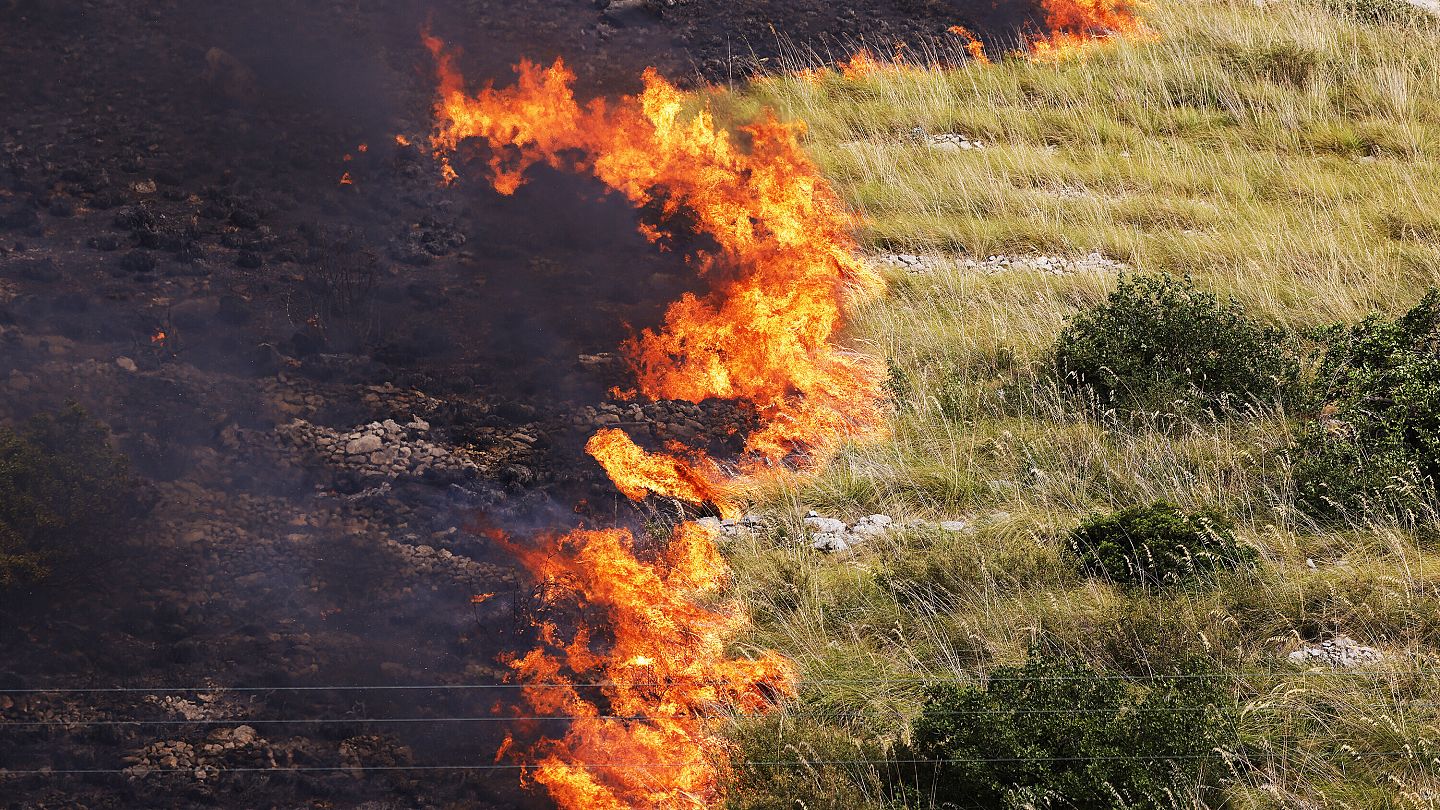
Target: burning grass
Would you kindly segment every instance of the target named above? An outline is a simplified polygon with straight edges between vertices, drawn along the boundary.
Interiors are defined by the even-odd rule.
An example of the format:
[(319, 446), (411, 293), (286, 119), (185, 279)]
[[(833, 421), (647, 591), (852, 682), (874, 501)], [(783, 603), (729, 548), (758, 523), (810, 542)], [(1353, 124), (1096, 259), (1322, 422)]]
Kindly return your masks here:
[[(1044, 64), (1019, 59), (940, 72), (875, 70), (851, 79), (774, 78), (725, 99), (730, 114), (743, 117), (762, 105), (807, 122), (810, 152), (865, 221), (861, 244), (876, 251), (904, 250), (938, 257), (929, 271), (894, 273), (887, 298), (862, 306), (853, 332), (889, 363), (898, 410), (888, 441), (848, 449), (814, 478), (750, 493), (771, 513), (969, 518), (974, 532), (900, 531), (845, 559), (821, 556), (793, 543), (798, 517), (779, 534), (739, 540), (725, 550), (757, 624), (754, 643), (784, 652), (800, 668), (802, 696), (792, 711), (755, 732), (777, 747), (871, 750), (900, 737), (921, 704), (919, 680), (1019, 663), (1037, 636), (1109, 672), (1142, 678), (1196, 652), (1224, 668), (1240, 711), (1241, 746), (1224, 790), (1233, 806), (1426, 806), (1436, 788), (1440, 575), (1430, 515), (1415, 526), (1368, 514), (1338, 526), (1318, 526), (1296, 510), (1288, 457), (1298, 419), (1274, 403), (1157, 423), (1087, 410), (1057, 383), (1048, 360), (1067, 317), (1102, 301), (1117, 281), (1112, 273), (1056, 274), (1029, 267), (985, 276), (957, 259), (1005, 253), (1083, 254), (1095, 249), (1142, 272), (1191, 274), (1201, 288), (1237, 298), (1255, 317), (1293, 331), (1410, 309), (1440, 271), (1440, 247), (1414, 224), (1440, 205), (1440, 29), (1435, 22), (1359, 20), (1320, 2), (1205, 2), (1159, 3), (1145, 13), (1162, 40), (1121, 41), (1081, 62)], [(1237, 522), (1238, 538), (1262, 551), (1259, 566), (1177, 594), (1128, 592), (1077, 573), (1063, 557), (1063, 538), (1085, 515), (1159, 500), (1221, 512)], [(885, 765), (867, 771), (815, 768), (814, 779), (742, 783), (739, 797), (776, 790), (819, 807), (832, 795), (860, 796), (881, 807)], [(1359, 673), (1307, 675), (1284, 662), (1286, 650), (1340, 633), (1385, 651), (1385, 662)], [(985, 150), (944, 152), (912, 137), (914, 127), (985, 141)]]

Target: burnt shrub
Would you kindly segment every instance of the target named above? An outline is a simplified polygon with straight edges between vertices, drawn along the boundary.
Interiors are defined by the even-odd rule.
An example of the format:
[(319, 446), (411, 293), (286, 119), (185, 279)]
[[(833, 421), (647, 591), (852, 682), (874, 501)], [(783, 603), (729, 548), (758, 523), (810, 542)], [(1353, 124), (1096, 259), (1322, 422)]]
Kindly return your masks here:
[(1315, 417), (1302, 428), (1293, 453), (1293, 471), (1299, 503), (1314, 515), (1351, 512), (1374, 507), (1397, 512), (1435, 506), (1440, 470), (1440, 292), (1431, 289), (1413, 309), (1397, 319), (1374, 315), (1355, 325), (1333, 327), (1322, 336), (1326, 348), (1312, 384), (1310, 407)]
[(1163, 587), (1193, 583), (1218, 570), (1234, 569), (1252, 564), (1256, 556), (1254, 550), (1237, 542), (1227, 526), (1215, 517), (1200, 513), (1188, 513), (1171, 503), (1161, 501), (1088, 518), (1070, 532), (1066, 542), (1069, 553), (1086, 573), (1126, 585)]
[(41, 580), (55, 562), (74, 557), (124, 529), (142, 510), (125, 459), (110, 446), (106, 428), (88, 417), (82, 409), (73, 406), (59, 413), (36, 416), (18, 428), (0, 427), (0, 587), (24, 579)]
[(1034, 649), (1025, 666), (996, 668), (982, 685), (940, 684), (928, 690), (922, 712), (912, 725), (912, 742), (897, 754), (897, 761), (916, 763), (910, 785), (939, 807), (974, 808), (1062, 807), (1083, 810), (1110, 810), (1114, 808), (1168, 808), (1211, 789), (1225, 767), (1220, 751), (1236, 743), (1235, 710), (1223, 679), (1198, 662), (1184, 664), (1172, 674), (1140, 682), (1105, 676), (1075, 658), (1046, 655)]
[(1215, 412), (1234, 404), (1278, 399), (1294, 382), (1299, 372), (1285, 332), (1262, 324), (1247, 314), (1239, 303), (1199, 290), (1189, 278), (1179, 279), (1166, 275), (1123, 276), (1105, 303), (1072, 317), (1055, 344), (1056, 367), (1070, 388), (1088, 393), (1104, 405), (1129, 410), (1170, 410), (1179, 402)]

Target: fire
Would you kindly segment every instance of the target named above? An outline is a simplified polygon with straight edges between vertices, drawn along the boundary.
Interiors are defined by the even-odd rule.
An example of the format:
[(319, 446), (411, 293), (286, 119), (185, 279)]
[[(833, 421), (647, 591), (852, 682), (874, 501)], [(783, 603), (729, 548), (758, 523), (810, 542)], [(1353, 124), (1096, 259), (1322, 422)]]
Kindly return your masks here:
[(1136, 15), (1134, 4), (1124, 0), (1042, 0), (1049, 34), (1032, 36), (1027, 43), (1031, 58), (1038, 61), (1056, 63), (1085, 56), (1104, 45), (1113, 37), (1126, 37), (1138, 40), (1156, 39), (1157, 34)]
[(339, 181), (339, 185), (346, 186), (353, 185), (353, 180), (350, 174), (347, 170), (343, 174)]
[[(774, 652), (752, 659), (729, 657), (725, 644), (746, 624), (742, 613), (730, 605), (705, 605), (724, 584), (726, 570), (708, 531), (695, 524), (683, 524), (653, 561), (642, 560), (627, 529), (576, 531), (564, 536), (546, 538), (541, 548), (516, 550), (540, 581), (565, 585), (543, 590), (545, 600), (557, 604), (573, 598), (606, 611), (612, 637), (599, 653), (590, 632), (583, 626), (567, 637), (551, 624), (544, 629), (550, 643), (509, 663), (525, 683), (526, 699), (540, 714), (574, 718), (564, 738), (543, 741), (531, 752), (537, 762), (527, 778), (544, 786), (560, 807), (590, 810), (705, 808), (717, 805), (728, 768), (728, 750), (717, 728), (728, 714), (763, 711), (780, 695), (794, 695), (797, 674), (791, 664)], [(600, 684), (601, 702), (586, 694), (582, 684)]]
[[(800, 145), (801, 127), (769, 117), (731, 134), (703, 111), (688, 113), (686, 96), (650, 69), (641, 94), (580, 104), (572, 93), (573, 74), (558, 60), (548, 68), (522, 61), (515, 86), (470, 94), (439, 39), (425, 37), (439, 65), (438, 126), (431, 140), (447, 185), (459, 176), (450, 159), (469, 138), (488, 144), (487, 181), (502, 194), (515, 193), (535, 164), (591, 174), (639, 208), (660, 210), (659, 220), (639, 227), (652, 242), (671, 235), (681, 209), (719, 248), (686, 258), (710, 289), (672, 303), (660, 328), (637, 333), (621, 347), (636, 380), (636, 395), (698, 402), (711, 398), (744, 401), (761, 420), (747, 440), (742, 472), (784, 463), (817, 464), (850, 437), (877, 433), (885, 422), (880, 371), (874, 363), (835, 345), (849, 297), (879, 292), (882, 280), (857, 258), (850, 217)], [(579, 530), (512, 549), (544, 587), (541, 598), (559, 608), (573, 602), (604, 613), (604, 626), (583, 622), (568, 636), (556, 622), (539, 622), (540, 646), (510, 662), (533, 709), (572, 721), (563, 738), (542, 740), (527, 753), (535, 763), (526, 780), (543, 785), (561, 808), (697, 808), (717, 805), (728, 769), (728, 747), (717, 725), (727, 714), (762, 711), (796, 689), (796, 671), (775, 652), (749, 659), (727, 656), (727, 646), (747, 625), (737, 605), (714, 604), (729, 572), (708, 529), (686, 522), (656, 552), (642, 554), (628, 529)], [(664, 454), (645, 451), (620, 429), (595, 433), (586, 446), (621, 492), (636, 501), (655, 493), (735, 513), (727, 474), (701, 452), (671, 445)]]
[(157, 330), (150, 338), (152, 345), (162, 345), (168, 340), (168, 334), (163, 330)]
[(640, 447), (623, 431), (614, 428), (600, 430), (587, 442), (586, 451), (600, 463), (618, 489), (631, 500), (643, 500), (648, 493), (677, 498), (693, 504), (716, 504), (727, 517), (735, 510), (726, 502), (719, 485), (699, 471), (711, 466), (705, 460), (689, 463), (673, 456), (648, 453)]
[(488, 165), (490, 182), (500, 193), (511, 194), (523, 183), (526, 170), (537, 163), (591, 173), (639, 207), (655, 202), (667, 216), (685, 208), (721, 250), (692, 258), (697, 271), (713, 283), (704, 296), (688, 295), (668, 308), (662, 329), (639, 333), (622, 347), (644, 396), (699, 401), (709, 398), (743, 400), (754, 404), (765, 425), (749, 437), (747, 450), (758, 462), (779, 462), (792, 455), (822, 457), (851, 435), (873, 434), (883, 423), (880, 369), (872, 361), (837, 349), (835, 341), (848, 295), (880, 291), (881, 278), (857, 258), (849, 214), (799, 144), (800, 127), (769, 118), (742, 128), (748, 150), (703, 111), (686, 117), (684, 95), (652, 70), (645, 72), (642, 94), (580, 105), (570, 89), (574, 77), (560, 60), (546, 68), (522, 61), (516, 86), (502, 90), (488, 85), (472, 97), (438, 39), (426, 38), (440, 65), (441, 94), (432, 146), (445, 157), (469, 137), (487, 141), (493, 152)]
[(409, 146), (411, 142), (409, 138), (402, 134), (396, 134), (394, 137), (395, 142), (398, 146), (405, 147)]
[(966, 28), (959, 25), (953, 25), (948, 29), (948, 33), (960, 37), (965, 40), (965, 48), (972, 60), (981, 65), (990, 65), (991, 61), (985, 51), (985, 47), (982, 41)]

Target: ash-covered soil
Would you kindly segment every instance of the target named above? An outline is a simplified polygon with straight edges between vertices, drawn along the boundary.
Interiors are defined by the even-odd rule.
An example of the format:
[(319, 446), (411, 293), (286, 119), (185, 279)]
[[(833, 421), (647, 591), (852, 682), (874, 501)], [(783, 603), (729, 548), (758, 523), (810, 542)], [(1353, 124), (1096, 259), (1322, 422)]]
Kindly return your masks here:
[(827, 53), (860, 43), (922, 42), (953, 23), (1009, 27), (1022, 16), (922, 0), (867, 3), (747, 2), (614, 3), (602, 12), (590, 2), (119, 2), (115, 0), (0, 0), (0, 420), (14, 421), (76, 401), (106, 424), (142, 479), (150, 513), (136, 533), (113, 537), (45, 582), (0, 592), (0, 805), (8, 807), (544, 807), (506, 770), (407, 770), (408, 766), (490, 765), (515, 706), (507, 688), (496, 656), (530, 644), (531, 585), (481, 529), (568, 528), (581, 519), (607, 523), (628, 509), (580, 447), (597, 425), (620, 425), (655, 442), (741, 432), (749, 415), (724, 403), (614, 403), (604, 393), (626, 377), (610, 353), (631, 328), (656, 324), (666, 304), (697, 284), (674, 254), (659, 254), (635, 231), (637, 213), (587, 180), (543, 173), (512, 198), (470, 184), (444, 190), (420, 143), (430, 127), (431, 65), (418, 37), (422, 25), (464, 48), (467, 73), (505, 80), (514, 59), (566, 57), (591, 93), (629, 90), (649, 63), (680, 79), (736, 77), (789, 42)]

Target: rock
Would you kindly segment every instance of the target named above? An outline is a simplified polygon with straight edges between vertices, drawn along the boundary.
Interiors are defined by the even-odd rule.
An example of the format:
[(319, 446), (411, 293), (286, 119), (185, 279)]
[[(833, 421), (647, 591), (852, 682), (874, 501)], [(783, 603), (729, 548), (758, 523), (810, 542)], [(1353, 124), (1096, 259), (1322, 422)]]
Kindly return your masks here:
[(346, 446), (345, 451), (348, 455), (368, 455), (382, 448), (382, 439), (376, 434), (365, 434), (349, 441)]
[(810, 545), (812, 549), (826, 553), (836, 553), (849, 550), (850, 546), (845, 537), (842, 533), (823, 532), (814, 536)]
[(1333, 639), (1324, 641), (1317, 645), (1307, 645), (1289, 654), (1287, 660), (1300, 666), (1326, 666), (1337, 669), (1346, 669), (1382, 662), (1386, 656), (1380, 650), (1360, 644), (1347, 636), (1338, 636)]
[(138, 367), (135, 361), (131, 358), (122, 356), (117, 358), (115, 362), (119, 368), (127, 372), (134, 373), (138, 371)]
[(950, 521), (942, 521), (937, 525), (941, 530), (951, 532), (964, 532), (968, 530), (970, 525), (967, 521), (959, 520), (954, 520)]
[(804, 522), (807, 527), (818, 534), (843, 534), (847, 528), (845, 523), (838, 519), (822, 517), (813, 514), (805, 518)]

